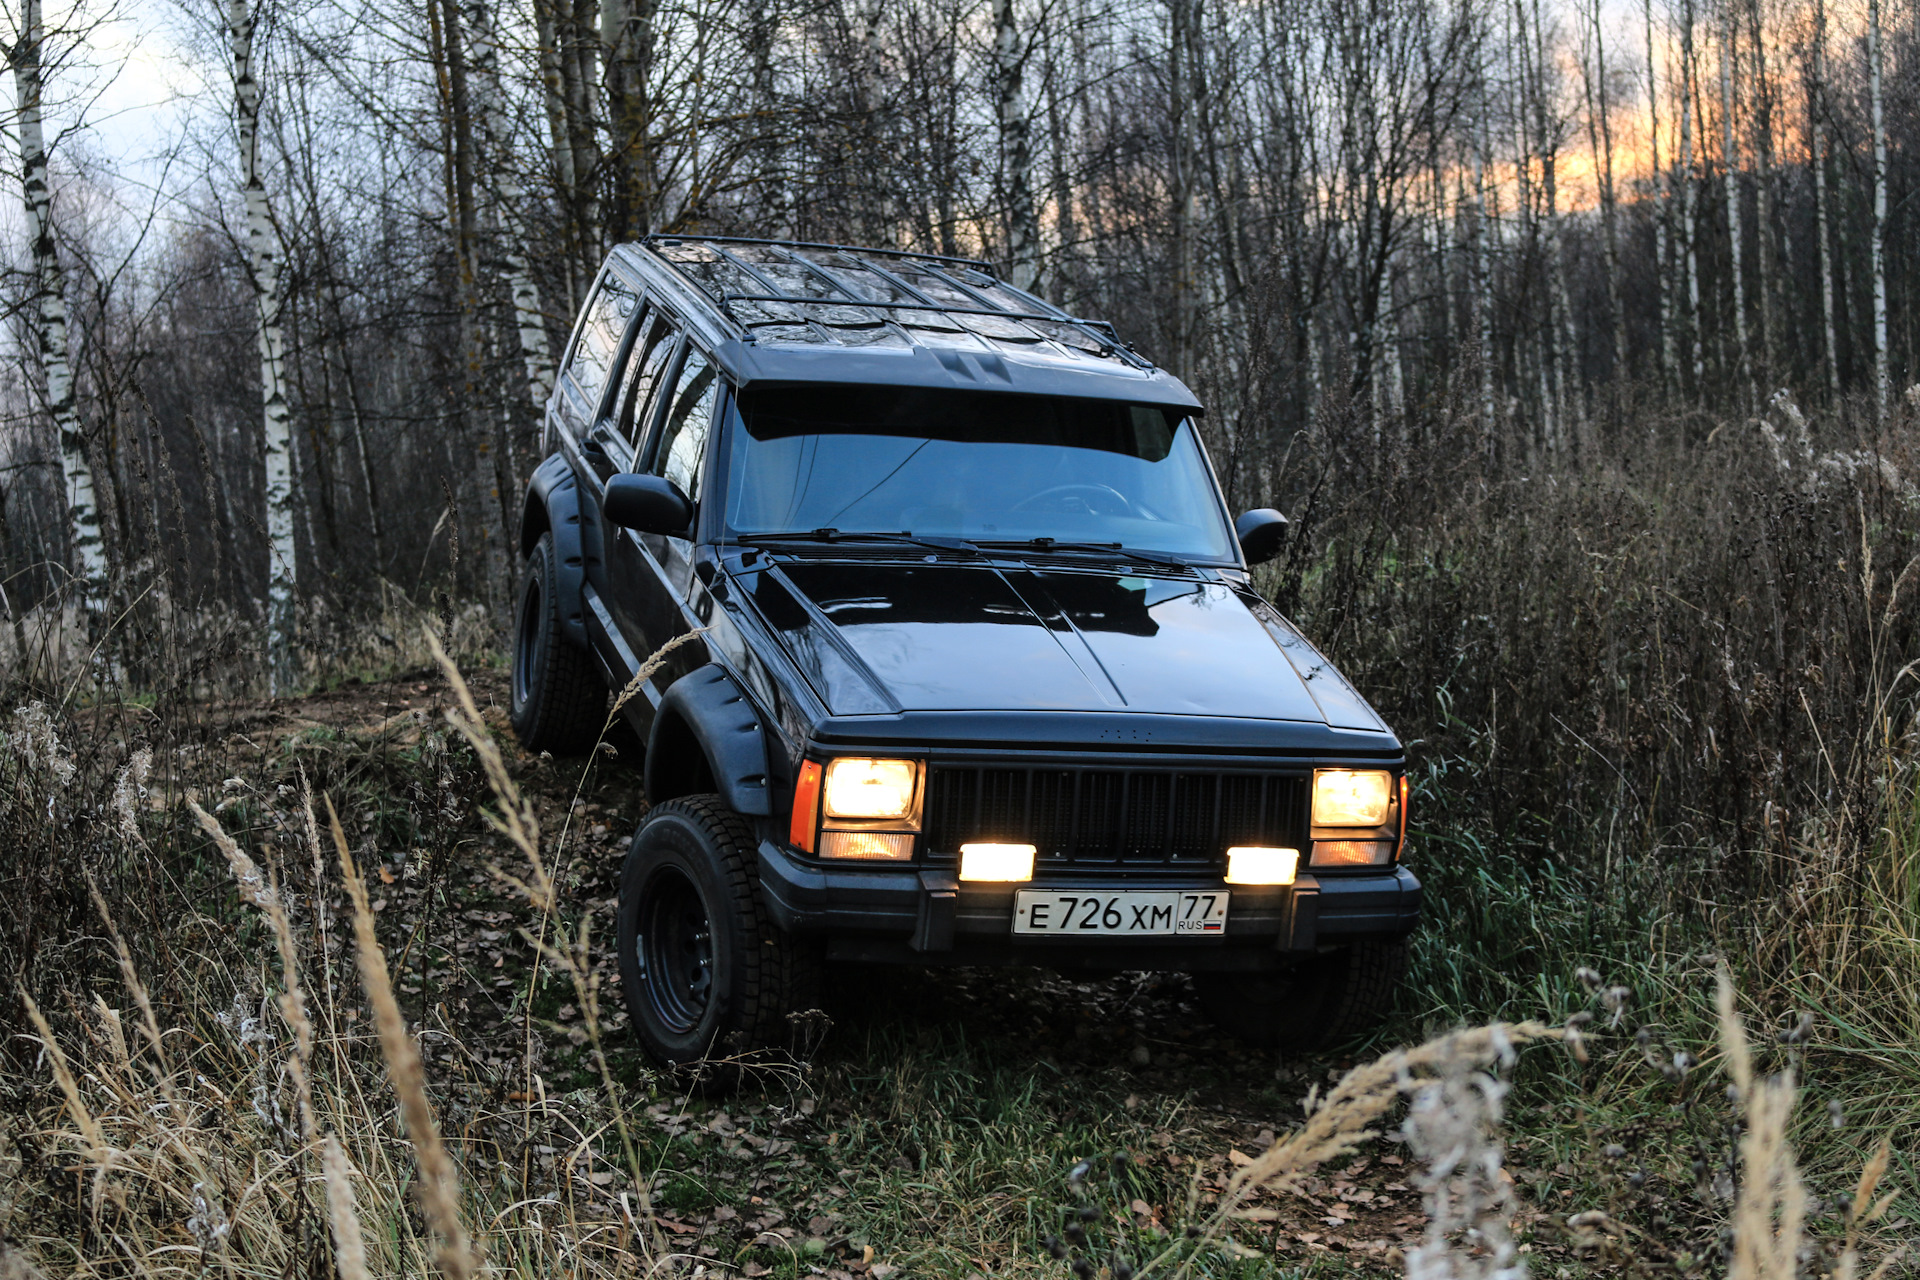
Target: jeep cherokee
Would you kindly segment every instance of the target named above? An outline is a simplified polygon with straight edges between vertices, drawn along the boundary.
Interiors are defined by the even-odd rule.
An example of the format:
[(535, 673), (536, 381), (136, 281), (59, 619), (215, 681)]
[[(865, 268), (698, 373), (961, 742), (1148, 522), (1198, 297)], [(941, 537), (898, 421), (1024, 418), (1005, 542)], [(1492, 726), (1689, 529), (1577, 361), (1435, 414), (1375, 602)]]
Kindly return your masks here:
[(1352, 1035), (1384, 1012), (1420, 910), (1420, 882), (1401, 864), (1408, 805), (1402, 745), (1336, 669), (1251, 586), (1248, 567), (1278, 553), (1287, 522), (1268, 508), (1230, 519), (1194, 421), (1203, 409), (1189, 389), (1093, 323), (1007, 285), (985, 263), (889, 250), (709, 237), (653, 237), (611, 253), (576, 324), (544, 423), (543, 452), (524, 499), (510, 719), (528, 750), (585, 751), (604, 727), (610, 690), (645, 744), (646, 811), (623, 868), (617, 916), (620, 975), (636, 1033), (652, 1059), (677, 1066), (774, 1049), (789, 1037), (788, 1014), (816, 1003), (826, 964), (1037, 964), (1084, 970), (1188, 970), (1211, 1017), (1248, 1040), (1298, 1051)]

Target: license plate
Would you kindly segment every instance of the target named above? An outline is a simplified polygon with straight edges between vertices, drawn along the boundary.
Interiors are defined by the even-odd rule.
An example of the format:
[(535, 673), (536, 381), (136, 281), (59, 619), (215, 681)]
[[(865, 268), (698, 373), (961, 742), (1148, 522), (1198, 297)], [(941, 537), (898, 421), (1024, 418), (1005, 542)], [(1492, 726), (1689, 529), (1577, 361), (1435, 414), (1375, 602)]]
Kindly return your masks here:
[(1013, 928), (1014, 934), (1094, 937), (1133, 936), (1224, 935), (1230, 893), (1226, 891), (1164, 891), (1066, 892), (1023, 890), (1016, 893)]

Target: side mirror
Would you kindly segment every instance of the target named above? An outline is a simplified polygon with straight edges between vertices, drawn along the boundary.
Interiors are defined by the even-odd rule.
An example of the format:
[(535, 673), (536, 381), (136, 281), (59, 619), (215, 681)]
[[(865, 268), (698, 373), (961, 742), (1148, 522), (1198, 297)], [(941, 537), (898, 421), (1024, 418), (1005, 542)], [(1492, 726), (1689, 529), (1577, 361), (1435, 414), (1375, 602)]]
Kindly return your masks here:
[(1252, 565), (1266, 562), (1277, 556), (1286, 538), (1289, 521), (1280, 511), (1270, 508), (1260, 508), (1246, 511), (1235, 522), (1235, 532), (1247, 564)]
[(623, 473), (611, 477), (607, 482), (602, 503), (603, 512), (611, 523), (637, 532), (680, 537), (686, 536), (694, 514), (693, 504), (668, 480), (660, 476)]

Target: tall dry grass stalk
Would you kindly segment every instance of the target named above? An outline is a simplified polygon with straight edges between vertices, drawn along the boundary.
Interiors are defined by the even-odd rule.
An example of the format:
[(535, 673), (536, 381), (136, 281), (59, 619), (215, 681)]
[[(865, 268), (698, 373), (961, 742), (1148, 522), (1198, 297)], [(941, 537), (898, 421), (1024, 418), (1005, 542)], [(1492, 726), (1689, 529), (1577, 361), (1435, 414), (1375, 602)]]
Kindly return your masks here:
[[(584, 1018), (595, 1068), (613, 1112), (613, 1121), (640, 1208), (640, 1227), (656, 1254), (665, 1254), (668, 1246), (658, 1222), (650, 1191), (651, 1173), (642, 1167), (626, 1112), (625, 1095), (613, 1076), (603, 1043), (598, 976), (593, 970), (590, 943), (592, 914), (588, 911), (573, 934), (558, 930), (552, 943), (547, 936), (557, 904), (554, 887), (543, 856), (537, 815), (512, 778), (499, 749), (480, 714), (467, 681), (430, 632), (425, 636), (435, 659), (456, 695), (458, 707), (446, 713), (449, 724), (468, 742), (480, 760), (499, 811), (485, 813), (488, 822), (510, 841), (530, 869), (525, 879), (492, 867), (493, 875), (520, 891), (540, 913), (540, 931), (518, 930), (542, 960), (550, 962), (567, 975)], [(615, 701), (601, 736), (611, 727), (621, 708), (676, 649), (702, 633), (689, 632), (667, 643), (649, 657)], [(537, 969), (529, 984), (539, 982)]]
[[(1798, 1090), (1792, 1067), (1764, 1079), (1756, 1076), (1744, 1024), (1737, 1010), (1733, 979), (1723, 962), (1715, 975), (1721, 1053), (1745, 1116), (1739, 1144), (1741, 1174), (1730, 1226), (1733, 1241), (1727, 1280), (1801, 1280), (1805, 1261), (1816, 1241), (1807, 1237), (1808, 1197), (1789, 1132)], [(1847, 1233), (1834, 1269), (1835, 1280), (1852, 1280), (1859, 1270), (1863, 1228), (1878, 1220), (1894, 1202), (1892, 1193), (1877, 1202), (1873, 1194), (1888, 1168), (1891, 1140), (1884, 1138), (1862, 1171), (1847, 1211)], [(1880, 1280), (1899, 1260), (1905, 1249), (1896, 1247), (1874, 1270), (1870, 1280)]]
[(399, 1100), (407, 1134), (415, 1152), (420, 1175), (418, 1186), (421, 1208), (440, 1241), (436, 1259), (443, 1273), (453, 1280), (470, 1280), (480, 1263), (460, 1212), (458, 1174), (441, 1138), (425, 1086), (425, 1073), (417, 1046), (407, 1028), (394, 993), (384, 953), (376, 933), (374, 915), (338, 817), (329, 798), (327, 805), (330, 830), (353, 910), (356, 948), (362, 983), (371, 1004), (389, 1075)]

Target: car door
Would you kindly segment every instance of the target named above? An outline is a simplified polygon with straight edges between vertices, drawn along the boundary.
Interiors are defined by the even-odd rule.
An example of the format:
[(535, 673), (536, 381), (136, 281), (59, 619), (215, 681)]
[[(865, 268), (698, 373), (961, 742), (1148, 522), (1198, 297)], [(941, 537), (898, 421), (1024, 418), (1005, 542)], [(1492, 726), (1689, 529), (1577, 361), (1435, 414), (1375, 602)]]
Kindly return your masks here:
[[(671, 376), (656, 387), (655, 421), (643, 453), (645, 472), (668, 479), (698, 507), (702, 497), (708, 448), (720, 386), (719, 372), (710, 357), (691, 342), (683, 342)], [(693, 546), (691, 528), (687, 537), (623, 532), (613, 567), (618, 591), (635, 610), (639, 641), (635, 652), (649, 653), (687, 629), (684, 607), (693, 579)], [(695, 645), (677, 653), (654, 683), (660, 689), (703, 660)]]
[[(677, 328), (666, 311), (654, 306), (640, 322), (618, 394), (610, 406), (608, 431), (619, 443), (607, 446), (610, 454), (617, 449), (623, 461), (620, 470), (638, 470), (665, 396), (665, 385), (680, 343)], [(608, 569), (611, 586), (607, 601), (609, 611), (634, 654), (642, 659), (660, 642), (646, 620), (653, 607), (654, 575), (641, 544), (631, 531), (614, 528), (602, 518), (602, 535), (608, 550)]]
[(641, 294), (633, 284), (610, 267), (602, 272), (558, 380), (556, 416), (562, 438), (555, 442), (568, 455), (580, 484), (583, 573), (595, 591), (605, 591), (608, 579), (606, 546), (599, 514), (605, 482), (619, 464), (607, 451), (609, 435), (604, 418), (641, 304)]

